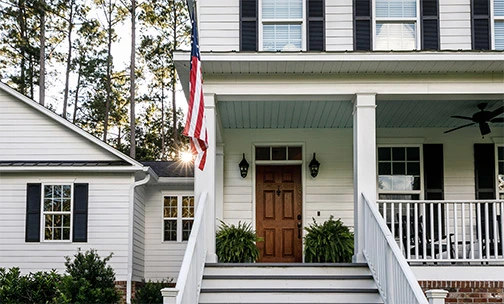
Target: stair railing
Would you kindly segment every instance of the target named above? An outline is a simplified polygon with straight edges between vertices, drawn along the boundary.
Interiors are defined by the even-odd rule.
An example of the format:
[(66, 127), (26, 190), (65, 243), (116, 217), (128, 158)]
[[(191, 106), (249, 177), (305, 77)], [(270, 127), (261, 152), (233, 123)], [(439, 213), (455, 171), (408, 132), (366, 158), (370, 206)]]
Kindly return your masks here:
[(207, 207), (206, 200), (207, 196), (207, 192), (202, 192), (199, 199), (195, 215), (193, 224), (179, 273), (175, 288), (165, 288), (161, 290), (164, 304), (193, 304), (198, 303), (206, 255), (206, 249), (204, 227), (205, 215)]
[(384, 220), (377, 209), (376, 202), (369, 202), (362, 193), (364, 204), (364, 233), (359, 236), (365, 238), (363, 253), (367, 261), (381, 295), (385, 304), (429, 304), (412, 271), (406, 261)]

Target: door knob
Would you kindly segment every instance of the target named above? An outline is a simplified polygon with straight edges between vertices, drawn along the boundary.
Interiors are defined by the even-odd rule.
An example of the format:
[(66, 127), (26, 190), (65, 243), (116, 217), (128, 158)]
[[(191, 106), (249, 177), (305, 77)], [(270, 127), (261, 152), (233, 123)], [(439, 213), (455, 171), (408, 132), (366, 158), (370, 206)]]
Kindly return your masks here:
[(298, 238), (301, 238), (301, 234), (302, 222), (300, 221), (299, 220), (297, 224), (298, 232)]

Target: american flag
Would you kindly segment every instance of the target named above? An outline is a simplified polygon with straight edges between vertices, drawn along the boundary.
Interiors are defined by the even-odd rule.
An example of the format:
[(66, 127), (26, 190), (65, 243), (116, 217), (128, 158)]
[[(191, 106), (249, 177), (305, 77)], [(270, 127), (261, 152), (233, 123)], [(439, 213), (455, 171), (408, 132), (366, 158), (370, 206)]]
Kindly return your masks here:
[(198, 38), (197, 27), (194, 14), (191, 14), (192, 32), (191, 60), (190, 67), (190, 93), (187, 118), (183, 134), (184, 135), (190, 138), (192, 153), (197, 155), (195, 165), (201, 170), (203, 170), (206, 162), (206, 157), (208, 145), (208, 138), (206, 126), (206, 120), (204, 110), (204, 100), (202, 84), (203, 84)]

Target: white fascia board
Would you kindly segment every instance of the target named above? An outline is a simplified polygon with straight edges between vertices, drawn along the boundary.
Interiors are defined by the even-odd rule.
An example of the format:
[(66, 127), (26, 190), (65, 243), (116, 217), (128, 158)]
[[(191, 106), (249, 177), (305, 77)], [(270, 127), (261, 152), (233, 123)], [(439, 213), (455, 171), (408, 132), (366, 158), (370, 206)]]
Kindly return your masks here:
[(157, 179), (157, 184), (176, 185), (194, 185), (194, 177), (159, 177), (158, 181)]
[(134, 168), (129, 169), (134, 169), (133, 171), (143, 170), (143, 165), (135, 160), (119, 151), (78, 127), (72, 123), (43, 106), (31, 99), (18, 92), (4, 83), (0, 82), (0, 89), (3, 90), (14, 97), (20, 100), (29, 106), (73, 131), (95, 144), (99, 146), (121, 159), (131, 164)]
[[(21, 166), (10, 166), (8, 167), (0, 167), (0, 172), (136, 172), (140, 171), (149, 172), (147, 167), (143, 167), (119, 166), (88, 167), (56, 166), (27, 167)], [(152, 170), (152, 174), (156, 175)]]

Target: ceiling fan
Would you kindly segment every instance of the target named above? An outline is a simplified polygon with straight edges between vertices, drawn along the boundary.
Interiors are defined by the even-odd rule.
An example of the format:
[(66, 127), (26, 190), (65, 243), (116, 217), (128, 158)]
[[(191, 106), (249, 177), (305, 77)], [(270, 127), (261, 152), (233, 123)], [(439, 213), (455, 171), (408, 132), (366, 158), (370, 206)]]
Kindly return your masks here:
[(489, 103), (480, 103), (477, 107), (481, 110), (473, 114), (472, 117), (462, 116), (455, 115), (450, 117), (456, 118), (473, 121), (472, 122), (449, 130), (443, 133), (449, 133), (462, 128), (470, 126), (475, 124), (479, 124), (480, 131), (482, 136), (489, 134), (491, 130), (489, 126), (489, 122), (494, 123), (504, 123), (504, 117), (497, 117), (504, 112), (504, 105), (498, 108), (493, 111), (486, 111), (485, 109)]

